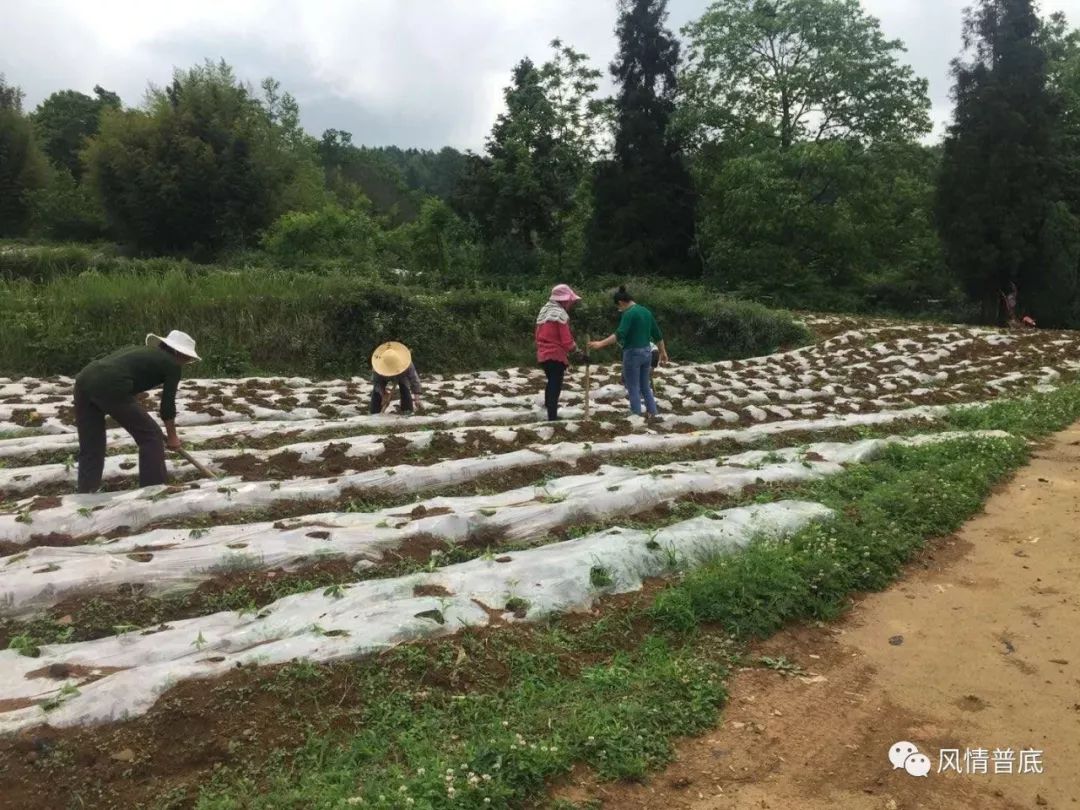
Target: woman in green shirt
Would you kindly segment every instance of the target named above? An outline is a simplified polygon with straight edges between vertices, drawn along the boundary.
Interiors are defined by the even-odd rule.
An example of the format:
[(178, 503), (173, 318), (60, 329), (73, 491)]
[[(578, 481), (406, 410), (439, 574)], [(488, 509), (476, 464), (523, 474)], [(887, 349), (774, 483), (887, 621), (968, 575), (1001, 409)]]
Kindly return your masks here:
[[(195, 351), (195, 342), (188, 334), (174, 330), (165, 339), (152, 334), (147, 336), (145, 346), (124, 348), (87, 365), (76, 377), (74, 391), (75, 418), (79, 441), (77, 493), (93, 493), (100, 487), (106, 452), (106, 416), (110, 416), (133, 437), (139, 449), (139, 485), (144, 487), (166, 483), (165, 446), (177, 450), (182, 446), (175, 427), (176, 407), (175, 402), (182, 366), (199, 359)], [(162, 385), (160, 416), (167, 432), (167, 439), (151, 417), (136, 399), (135, 395)]]
[(623, 348), (623, 378), (627, 391), (632, 414), (641, 416), (643, 398), (647, 414), (657, 416), (657, 407), (651, 385), (652, 357), (651, 343), (655, 342), (659, 351), (659, 363), (666, 364), (669, 360), (662, 334), (651, 311), (635, 302), (625, 287), (621, 286), (614, 295), (614, 301), (622, 315), (616, 332), (603, 340), (589, 342), (589, 349), (601, 349), (619, 343)]

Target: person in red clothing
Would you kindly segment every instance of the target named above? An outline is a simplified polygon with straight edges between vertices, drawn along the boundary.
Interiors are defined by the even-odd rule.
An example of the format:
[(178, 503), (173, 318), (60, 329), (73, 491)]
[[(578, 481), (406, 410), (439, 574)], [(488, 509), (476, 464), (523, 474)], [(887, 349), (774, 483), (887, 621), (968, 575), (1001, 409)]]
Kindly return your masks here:
[(545, 404), (549, 421), (558, 420), (558, 408), (565, 372), (569, 363), (569, 353), (578, 350), (569, 327), (569, 312), (580, 298), (568, 285), (560, 284), (553, 288), (548, 302), (542, 307), (536, 321), (535, 339), (537, 348), (537, 358), (546, 375)]

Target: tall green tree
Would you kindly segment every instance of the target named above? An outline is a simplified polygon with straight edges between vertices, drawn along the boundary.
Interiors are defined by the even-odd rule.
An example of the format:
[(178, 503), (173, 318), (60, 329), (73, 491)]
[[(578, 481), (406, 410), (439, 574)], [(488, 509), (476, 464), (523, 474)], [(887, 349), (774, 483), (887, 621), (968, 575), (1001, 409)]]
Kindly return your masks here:
[(420, 212), (422, 195), (407, 186), (404, 174), (389, 150), (356, 146), (352, 142), (352, 133), (328, 128), (317, 145), (317, 152), (326, 176), (327, 187), (341, 205), (347, 208), (355, 206), (359, 200), (371, 204), (375, 213), (395, 225), (414, 221)]
[(601, 73), (591, 67), (587, 56), (555, 38), (550, 59), (539, 67), (528, 57), (515, 65), (511, 83), (504, 91), (506, 110), (496, 119), (483, 156), (468, 155), (451, 203), (459, 212), (476, 223), (490, 248), (489, 265), (501, 272), (532, 272), (542, 266), (561, 275), (567, 267), (580, 265), (581, 251), (575, 223), (584, 216), (582, 185), (588, 181), (592, 163), (605, 144), (609, 104), (596, 96)]
[(59, 91), (52, 94), (39, 105), (32, 116), (44, 151), (54, 166), (65, 168), (77, 182), (81, 177), (83, 168), (80, 159), (80, 153), (85, 147), (89, 139), (96, 135), (99, 129), (102, 112), (107, 109), (119, 109), (121, 105), (118, 95), (95, 85), (94, 97), (72, 90)]
[(859, 307), (879, 288), (893, 307), (901, 289), (921, 299), (944, 297), (940, 284), (928, 282), (942, 270), (931, 218), (936, 159), (914, 141), (930, 131), (928, 84), (902, 62), (903, 44), (883, 37), (878, 21), (864, 12), (857, 0), (716, 0), (700, 19), (685, 27), (691, 53), (680, 79), (684, 93), (678, 125), (697, 146), (693, 167), (698, 188), (700, 241), (710, 279), (722, 286), (789, 305)]
[(527, 274), (539, 271), (541, 250), (556, 230), (556, 211), (560, 195), (555, 133), (556, 112), (546, 93), (541, 72), (531, 60), (525, 57), (514, 67), (511, 84), (504, 89), (506, 110), (499, 115), (487, 140), (484, 154), (469, 156), (454, 202), (455, 207), (475, 224), (487, 246), (487, 263), (490, 271), (499, 274)]
[(553, 210), (553, 224), (549, 247), (555, 258), (554, 268), (562, 276), (568, 266), (578, 268), (583, 258), (584, 244), (582, 226), (591, 214), (591, 166), (609, 146), (612, 112), (611, 100), (596, 96), (603, 73), (591, 66), (588, 56), (556, 38), (550, 43), (554, 54), (540, 69), (544, 90), (554, 115), (554, 151), (552, 156), (554, 177)]
[(1000, 316), (999, 295), (1012, 281), (1020, 286), (1022, 300), (1050, 302), (1056, 295), (1048, 282), (1046, 267), (1072, 263), (1070, 246), (1059, 239), (1067, 221), (1057, 177), (1055, 147), (1061, 120), (1061, 103), (1048, 85), (1048, 61), (1037, 13), (1033, 0), (981, 0), (964, 15), (964, 53), (953, 62), (955, 114), (946, 138), (937, 212), (948, 264), (987, 322)]
[(25, 234), (30, 222), (29, 194), (44, 186), (46, 179), (47, 163), (37, 143), (32, 123), (22, 113), (23, 92), (19, 87), (8, 84), (0, 73), (0, 236), (16, 236)]
[(0, 72), (0, 111), (7, 110), (22, 114), (22, 103), (25, 95), (20, 86), (8, 84), (4, 74)]
[(526, 57), (514, 69), (512, 83), (504, 92), (507, 111), (499, 115), (487, 143), (490, 170), (495, 188), (494, 206), (490, 214), (491, 230), (528, 247), (537, 248), (554, 230), (554, 212), (559, 194), (556, 166), (556, 117), (554, 108), (545, 91), (541, 71)]
[(610, 69), (619, 89), (615, 102), (615, 135), (612, 159), (597, 163), (593, 184), (593, 215), (589, 231), (588, 266), (594, 272), (691, 276), (701, 272), (692, 252), (695, 239), (695, 196), (681, 148), (670, 126), (676, 103), (679, 43), (666, 27), (667, 0), (621, 0), (617, 32), (620, 50)]
[(323, 178), (314, 158), (314, 145), (296, 136), (291, 112), (283, 97), (262, 99), (236, 77), (228, 64), (210, 62), (186, 71), (177, 71), (169, 86), (150, 89), (145, 110), (106, 110), (99, 133), (86, 152), (89, 175), (110, 224), (121, 237), (148, 252), (208, 252), (253, 244), (258, 233), (285, 211), (314, 209), (324, 201)]
[(882, 140), (897, 142), (915, 138), (930, 132), (928, 84), (898, 58), (905, 50), (901, 41), (885, 39), (877, 20), (866, 13), (858, 0), (717, 0), (700, 19), (683, 29), (690, 40), (690, 62), (681, 79), (684, 93), (683, 118), (699, 142), (753, 138), (787, 150), (798, 142), (831, 139), (855, 140), (864, 144)]

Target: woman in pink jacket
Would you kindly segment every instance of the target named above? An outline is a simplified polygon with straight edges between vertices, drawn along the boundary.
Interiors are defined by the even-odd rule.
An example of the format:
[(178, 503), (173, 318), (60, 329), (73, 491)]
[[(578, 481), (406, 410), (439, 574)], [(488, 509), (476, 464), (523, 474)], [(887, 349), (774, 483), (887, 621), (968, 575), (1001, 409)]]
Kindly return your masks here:
[(553, 422), (558, 419), (558, 406), (565, 372), (569, 362), (569, 353), (575, 351), (577, 347), (569, 327), (569, 311), (580, 298), (568, 285), (560, 284), (553, 288), (548, 302), (542, 307), (536, 321), (535, 339), (537, 348), (537, 358), (547, 377), (545, 397), (548, 419)]

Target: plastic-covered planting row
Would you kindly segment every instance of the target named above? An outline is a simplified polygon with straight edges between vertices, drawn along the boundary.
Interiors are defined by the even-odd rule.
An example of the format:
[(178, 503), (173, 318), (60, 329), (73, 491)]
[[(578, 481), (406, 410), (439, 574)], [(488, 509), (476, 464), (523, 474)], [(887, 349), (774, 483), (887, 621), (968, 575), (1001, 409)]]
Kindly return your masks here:
[[(809, 346), (781, 355), (715, 364), (712, 368), (728, 368), (737, 374), (741, 366), (784, 362), (793, 358), (824, 360), (827, 365), (838, 356), (850, 360), (861, 358), (870, 361), (881, 358), (881, 354), (893, 354), (899, 357), (929, 353), (926, 360), (944, 357), (950, 352), (980, 339), (989, 346), (995, 341), (1017, 341), (1016, 337), (969, 330), (962, 332), (932, 332), (924, 326), (922, 342), (907, 338), (866, 346), (842, 347), (866, 335), (844, 335), (821, 344)], [(314, 383), (306, 380), (298, 387), (278, 382), (255, 379), (240, 382), (195, 379), (187, 382), (178, 394), (182, 401), (188, 398), (212, 403), (215, 399), (233, 400), (255, 406), (281, 401), (296, 406), (325, 404), (329, 398), (343, 407), (352, 405), (362, 392), (366, 397), (366, 385), (354, 380)], [(431, 378), (425, 385), (439, 396), (448, 395), (473, 396), (477, 393), (525, 393), (533, 389), (541, 378), (537, 370), (523, 374), (516, 372), (480, 372), (447, 379)], [(42, 403), (41, 412), (46, 414), (70, 397), (70, 383), (24, 391), (29, 401), (62, 397), (60, 402)], [(7, 396), (0, 394), (3, 400), (27, 385), (7, 385)], [(593, 368), (602, 378), (606, 372), (610, 376), (610, 366), (597, 366)], [(698, 367), (698, 373), (706, 373), (709, 367)], [(1022, 345), (1031, 345), (1035, 338), (1028, 338)], [(677, 368), (669, 372), (675, 377), (679, 374)], [(943, 345), (932, 351), (934, 342)]]
[(785, 537), (832, 513), (820, 504), (791, 501), (723, 511), (712, 518), (697, 518), (653, 532), (614, 529), (573, 540), (525, 550), (494, 559), (479, 559), (421, 574), (370, 581), (283, 598), (255, 614), (219, 613), (89, 642), (41, 647), (40, 658), (28, 658), (11, 649), (0, 653), (0, 733), (9, 733), (45, 722), (60, 727), (110, 722), (142, 714), (168, 689), (183, 680), (219, 676), (239, 666), (271, 665), (303, 657), (317, 662), (353, 658), (420, 638), (452, 633), (466, 626), (486, 626), (496, 621), (533, 621), (557, 613), (588, 609), (602, 596), (639, 590), (644, 579), (670, 573), (673, 561), (689, 567), (703, 559), (739, 550), (759, 536)]
[(923, 408), (904, 411), (846, 415), (817, 420), (795, 420), (757, 425), (745, 429), (717, 430), (670, 434), (627, 434), (605, 442), (565, 442), (549, 445), (539, 444), (505, 453), (448, 460), (423, 466), (403, 465), (326, 478), (242, 482), (238, 477), (179, 488), (156, 487), (133, 491), (59, 497), (41, 509), (33, 499), (16, 502), (11, 510), (0, 514), (0, 542), (43, 545), (102, 536), (130, 534), (156, 524), (230, 515), (301, 503), (314, 512), (322, 505), (351, 497), (399, 497), (466, 484), (477, 479), (560, 463), (573, 464), (588, 458), (604, 458), (651, 453), (674, 453), (721, 441), (754, 442), (765, 436), (875, 424), (940, 415), (941, 408)]
[[(374, 416), (368, 415), (339, 420), (319, 419), (292, 421), (268, 421), (231, 423), (186, 427), (182, 428), (182, 437), (189, 448), (206, 443), (229, 439), (239, 450), (244, 443), (282, 437), (282, 444), (332, 432), (350, 432), (356, 434), (387, 432), (405, 428), (444, 427), (517, 423), (535, 420), (537, 414), (509, 409), (492, 408), (481, 411), (453, 411), (436, 415), (418, 415), (407, 417), (391, 414)], [(19, 460), (45, 453), (76, 452), (79, 440), (73, 431), (63, 433), (0, 440), (0, 458), (18, 464)], [(124, 429), (114, 429), (106, 432), (110, 450), (126, 449), (133, 452), (135, 443)], [(580, 409), (567, 409), (567, 417), (580, 416)]]
[[(882, 364), (916, 367), (945, 360), (958, 350), (981, 350), (987, 363), (1002, 359), (1001, 345), (1014, 344), (1018, 353), (1037, 353), (1052, 346), (1059, 355), (1063, 347), (1079, 345), (1074, 341), (1050, 333), (1004, 334), (972, 329), (941, 332), (933, 327), (911, 328), (906, 330), (922, 339), (907, 337), (865, 345), (869, 333), (853, 333), (779, 355), (700, 366), (676, 367), (659, 371), (657, 376), (675, 386), (692, 380), (708, 389), (744, 386), (759, 388), (784, 387), (791, 384), (782, 378), (777, 387), (759, 375), (775, 368), (781, 377), (784, 367), (818, 368), (818, 374), (804, 373), (802, 384), (811, 386), (816, 382), (845, 379), (844, 368), (883, 371)], [(284, 400), (298, 418), (308, 418), (308, 411), (318, 411), (319, 404), (337, 409), (363, 408), (363, 402), (356, 403), (360, 390), (358, 381), (341, 381), (295, 387), (256, 380), (235, 384), (195, 379), (186, 383), (179, 394), (182, 401), (188, 398), (207, 409), (226, 413), (219, 399), (230, 400), (231, 406), (249, 410), (264, 418), (265, 412), (286, 413), (266, 406)], [(443, 400), (449, 394), (456, 406), (479, 400), (491, 404), (528, 403), (539, 382), (539, 372), (532, 370), (525, 374), (514, 372), (481, 372), (441, 381), (428, 381), (429, 397)], [(38, 416), (49, 416), (68, 404), (62, 402), (42, 403), (37, 409)], [(601, 384), (617, 382), (608, 365), (594, 367)], [(18, 404), (0, 404), (0, 421), (13, 413)], [(29, 396), (52, 398), (36, 389)], [(204, 412), (197, 417), (226, 418)], [(54, 395), (60, 390), (50, 390), (46, 393)]]
[[(657, 391), (666, 408), (717, 407), (741, 409), (750, 420), (812, 415), (808, 403), (825, 402), (832, 397), (848, 397), (873, 403), (877, 407), (893, 407), (943, 395), (940, 389), (984, 383), (983, 388), (954, 393), (965, 398), (1028, 384), (1046, 385), (1062, 373), (1074, 374), (1080, 366), (1080, 342), (1051, 333), (1001, 334), (977, 330), (934, 332), (924, 327), (920, 341), (909, 337), (867, 345), (856, 340), (850, 345), (821, 344), (763, 358), (719, 364), (661, 369), (657, 375)], [(426, 395), (429, 411), (494, 409), (534, 414), (539, 411), (542, 397), (534, 376), (518, 375), (506, 380), (499, 372), (483, 372), (452, 383), (461, 389), (460, 399)], [(197, 399), (210, 383), (197, 380), (188, 382), (194, 396), (181, 420), (185, 428), (200, 424), (257, 420), (304, 421), (355, 414), (363, 419), (364, 404), (315, 408), (299, 406), (287, 411), (265, 407), (254, 393), (248, 405), (239, 400), (228, 406)], [(0, 404), (0, 431), (29, 427), (44, 433), (70, 432), (68, 404), (50, 403), (35, 407)], [(623, 386), (598, 375), (593, 401), (621, 408), (624, 398)], [(582, 402), (576, 377), (570, 381), (563, 400), (570, 406)], [(787, 410), (768, 412), (779, 403)]]
[[(409, 452), (427, 451), (436, 441), (452, 443), (464, 452), (490, 450), (490, 445), (512, 445), (527, 441), (548, 442), (555, 436), (555, 428), (548, 423), (517, 425), (482, 425), (454, 428), (442, 431), (424, 430), (392, 435), (368, 434), (284, 445), (266, 450), (222, 449), (200, 452), (200, 461), (216, 472), (224, 474), (230, 470), (230, 462), (269, 466), (280, 463), (283, 474), (269, 477), (280, 478), (286, 474), (294, 478), (304, 474), (304, 467), (310, 467), (309, 473), (322, 472), (331, 464), (335, 473), (356, 469), (385, 454), (390, 446)], [(14, 466), (0, 470), (0, 492), (15, 495), (37, 492), (47, 488), (74, 487), (78, 467), (68, 462), (27, 466)], [(661, 432), (711, 428), (738, 422), (740, 417), (733, 412), (717, 411), (671, 416), (653, 428)], [(104, 481), (111, 486), (138, 477), (138, 454), (122, 454), (107, 457), (104, 468)], [(795, 415), (788, 409), (769, 406), (769, 412), (759, 409), (761, 415), (751, 414), (759, 422), (771, 417), (791, 418)], [(166, 464), (174, 478), (192, 472), (185, 462), (169, 459)], [(600, 419), (625, 415), (610, 407), (597, 407), (593, 413)], [(616, 432), (617, 425), (600, 421), (595, 425), (600, 431)], [(563, 424), (566, 432), (576, 434), (580, 429), (577, 423), (568, 422)], [(634, 420), (638, 429), (645, 428), (641, 420)]]
[(452, 544), (482, 541), (485, 545), (541, 540), (560, 527), (598, 522), (644, 512), (687, 496), (733, 494), (753, 484), (794, 483), (837, 473), (846, 465), (867, 462), (891, 444), (918, 445), (947, 441), (966, 434), (945, 434), (841, 443), (818, 443), (776, 452), (752, 451), (723, 459), (669, 464), (644, 470), (607, 466), (591, 474), (570, 476), (494, 495), (432, 499), (418, 504), (364, 513), (322, 513), (282, 521), (220, 526), (201, 530), (163, 529), (78, 547), (36, 547), (0, 563), (0, 615), (23, 615), (48, 608), (67, 598), (139, 583), (148, 595), (189, 589), (224, 572), (298, 567), (316, 560), (338, 559), (359, 560), (358, 569), (383, 562), (386, 554), (422, 537)]
[[(228, 462), (242, 458), (248, 463), (273, 464), (277, 459), (293, 471), (299, 466), (325, 467), (332, 459), (335, 466), (350, 469), (385, 454), (391, 445), (409, 451), (426, 451), (436, 440), (449, 442), (466, 450), (470, 440), (482, 436), (486, 442), (509, 445), (517, 443), (523, 436), (530, 440), (549, 441), (555, 434), (555, 428), (546, 424), (481, 426), (453, 428), (443, 431), (423, 430), (391, 435), (368, 434), (284, 445), (266, 450), (225, 449), (200, 452), (199, 459), (208, 467), (218, 473), (227, 473)], [(0, 470), (0, 492), (27, 493), (46, 487), (75, 483), (77, 470), (69, 463), (13, 467)], [(113, 455), (106, 459), (103, 478), (107, 484), (137, 477), (138, 454)], [(706, 415), (684, 418), (687, 424), (712, 425), (716, 420)], [(166, 461), (171, 474), (190, 472), (184, 462), (171, 460)], [(579, 429), (575, 423), (567, 423), (566, 430), (572, 433)], [(674, 421), (664, 426), (671, 429), (682, 423)], [(600, 424), (601, 428), (613, 430), (615, 426)]]

